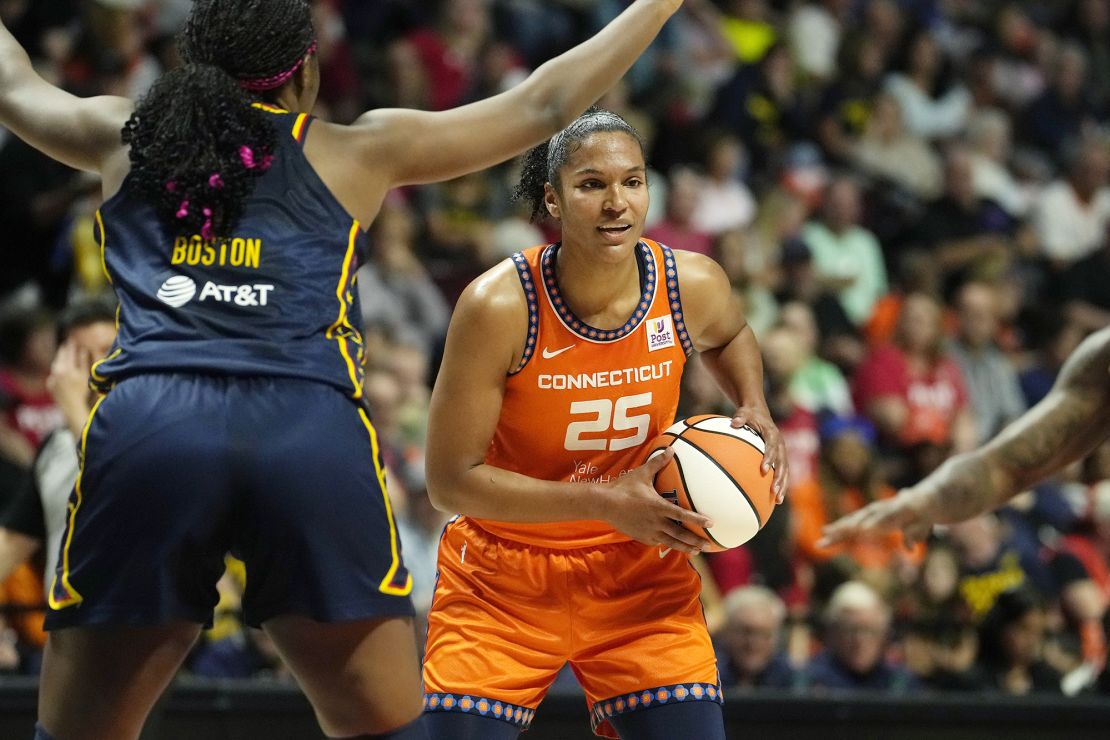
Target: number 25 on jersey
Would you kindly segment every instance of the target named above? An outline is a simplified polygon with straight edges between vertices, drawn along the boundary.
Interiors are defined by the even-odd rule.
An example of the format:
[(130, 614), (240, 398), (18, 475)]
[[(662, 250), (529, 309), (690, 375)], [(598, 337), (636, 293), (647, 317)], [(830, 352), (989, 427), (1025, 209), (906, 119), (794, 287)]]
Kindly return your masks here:
[[(649, 406), (652, 401), (652, 393), (648, 392), (619, 398), (614, 402), (609, 399), (573, 402), (570, 406), (570, 414), (576, 416), (584, 415), (594, 417), (588, 420), (571, 422), (567, 427), (564, 446), (567, 451), (598, 450), (620, 451), (641, 445), (646, 441), (650, 424), (649, 413), (629, 414), (634, 410)], [(610, 437), (609, 432), (633, 432), (629, 435)], [(585, 434), (603, 434), (607, 435), (582, 438)]]

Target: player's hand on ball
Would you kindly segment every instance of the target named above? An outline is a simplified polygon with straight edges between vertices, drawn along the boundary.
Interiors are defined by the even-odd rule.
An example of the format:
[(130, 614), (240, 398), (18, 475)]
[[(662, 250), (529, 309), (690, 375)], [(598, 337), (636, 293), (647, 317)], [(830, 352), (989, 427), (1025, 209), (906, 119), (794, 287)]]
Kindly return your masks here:
[(653, 485), (656, 474), (674, 457), (674, 451), (668, 448), (663, 454), (656, 455), (608, 486), (611, 499), (607, 508), (607, 521), (619, 531), (646, 545), (653, 546), (657, 545), (689, 554), (696, 554), (713, 546), (711, 542), (695, 534), (679, 522), (686, 522), (703, 528), (712, 526), (712, 521), (706, 516), (684, 509), (660, 496)]
[(789, 473), (785, 443), (779, 430), (766, 409), (755, 406), (740, 406), (732, 417), (732, 427), (740, 428), (746, 425), (758, 432), (766, 445), (761, 469), (765, 473), (769, 470), (774, 470), (772, 488), (778, 504), (783, 503), (789, 480)]

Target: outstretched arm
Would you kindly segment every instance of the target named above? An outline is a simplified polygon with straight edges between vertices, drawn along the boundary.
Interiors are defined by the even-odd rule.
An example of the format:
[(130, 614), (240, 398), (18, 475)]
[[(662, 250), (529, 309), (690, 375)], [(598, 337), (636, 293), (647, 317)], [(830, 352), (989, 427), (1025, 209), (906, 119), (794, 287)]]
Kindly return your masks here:
[(751, 328), (745, 320), (740, 302), (721, 267), (709, 258), (693, 253), (680, 251), (675, 253), (686, 319), (694, 344), (720, 387), (738, 407), (733, 419), (733, 426), (750, 425), (763, 437), (766, 447), (763, 465), (764, 472), (774, 468), (774, 491), (781, 504), (789, 480), (785, 444), (777, 427), (772, 419), (764, 396), (762, 359), (758, 345)]
[(363, 133), (358, 148), (371, 176), (385, 178), (384, 187), (445, 180), (488, 167), (511, 158), (560, 131), (621, 78), (681, 4), (681, 0), (638, 0), (592, 38), (543, 65), (514, 89), (481, 101), (444, 112), (386, 109), (368, 112), (352, 128)]
[[(656, 493), (652, 484), (655, 475), (670, 459), (670, 454), (656, 458), (610, 483), (594, 483), (541, 480), (484, 463), (501, 414), (507, 372), (518, 363), (528, 326), (528, 311), (513, 265), (503, 263), (466, 288), (452, 317), (443, 360), (431, 399), (426, 465), (429, 498), (442, 511), (502, 521), (539, 523), (594, 519), (607, 521), (617, 529), (640, 542), (692, 553), (708, 548), (711, 544), (678, 524), (679, 520), (706, 527), (710, 521), (703, 515), (677, 507)], [(549, 419), (536, 418), (539, 425), (551, 423)]]
[(1086, 339), (1066, 362), (1051, 393), (981, 449), (952, 458), (925, 479), (891, 499), (868, 506), (826, 527), (824, 542), (831, 543), (853, 538), (868, 532), (903, 528), (910, 543), (924, 540), (935, 523), (959, 522), (1002, 505), (1017, 493), (1084, 456), (1110, 436), (1110, 329), (1105, 329)]
[(62, 90), (44, 80), (34, 69), (28, 55), (4, 25), (0, 22), (0, 123), (24, 141), (54, 159), (77, 169), (99, 172), (110, 157), (122, 150), (121, 131), (133, 108), (132, 102), (125, 98), (104, 96), (92, 98), (80, 98)]

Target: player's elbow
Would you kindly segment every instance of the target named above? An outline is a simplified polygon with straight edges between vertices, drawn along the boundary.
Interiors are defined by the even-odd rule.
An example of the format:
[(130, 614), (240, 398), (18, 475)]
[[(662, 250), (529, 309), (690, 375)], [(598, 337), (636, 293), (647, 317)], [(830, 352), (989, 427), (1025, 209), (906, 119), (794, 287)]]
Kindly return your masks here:
[(552, 136), (561, 131), (576, 120), (581, 111), (576, 107), (571, 90), (555, 65), (548, 63), (539, 68), (524, 82), (519, 87), (520, 102), (519, 109), (525, 113), (538, 130), (542, 129), (545, 138)]
[(462, 486), (460, 485), (457, 477), (441, 471), (435, 471), (429, 466), (426, 484), (429, 500), (438, 511), (451, 514), (460, 513), (463, 506)]

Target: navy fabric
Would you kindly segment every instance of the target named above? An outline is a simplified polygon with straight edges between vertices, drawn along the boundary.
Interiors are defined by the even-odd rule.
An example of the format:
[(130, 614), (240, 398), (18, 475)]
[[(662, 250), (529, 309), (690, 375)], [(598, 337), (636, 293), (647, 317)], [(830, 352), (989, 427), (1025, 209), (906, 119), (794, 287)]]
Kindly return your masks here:
[(292, 133), (299, 118), (290, 113), (268, 113), (277, 131), (278, 146), (272, 167), (259, 179), (232, 234), (210, 241), (172, 229), (147, 203), (134, 195), (129, 181), (100, 210), (97, 238), (103, 240), (105, 268), (121, 304), (118, 339), (107, 361), (94, 366), (93, 380), (104, 391), (123, 378), (142, 373), (187, 371), (245, 376), (267, 375), (318, 380), (357, 396), (360, 386), (362, 341), (357, 290), (353, 290), (355, 272), (366, 256), (366, 237), (312, 168)]
[(430, 712), (423, 715), (430, 736), (436, 740), (516, 740), (521, 734), (522, 728), (515, 724), (494, 718), (459, 712)]
[(35, 724), (35, 733), (32, 740), (54, 740), (52, 736), (45, 731), (39, 724)]
[(328, 384), (290, 379), (154, 374), (122, 380), (96, 408), (86, 434), (83, 469), (70, 502), (70, 516), (53, 587), (46, 628), (102, 624), (156, 624), (179, 620), (208, 623), (218, 598), (216, 587), (228, 551), (245, 561), (248, 577), (243, 603), (246, 620), (253, 626), (279, 614), (296, 613), (326, 622), (413, 614), (408, 576), (382, 488), (384, 477), (367, 416), (361, 407)]
[(439, 737), (429, 733), (424, 716), (402, 727), (387, 733), (366, 735), (342, 739), (345, 740), (431, 740)]
[(666, 704), (624, 713), (608, 719), (622, 740), (673, 740), (677, 737), (694, 738), (701, 740), (726, 740), (721, 704), (710, 701), (695, 702)]

